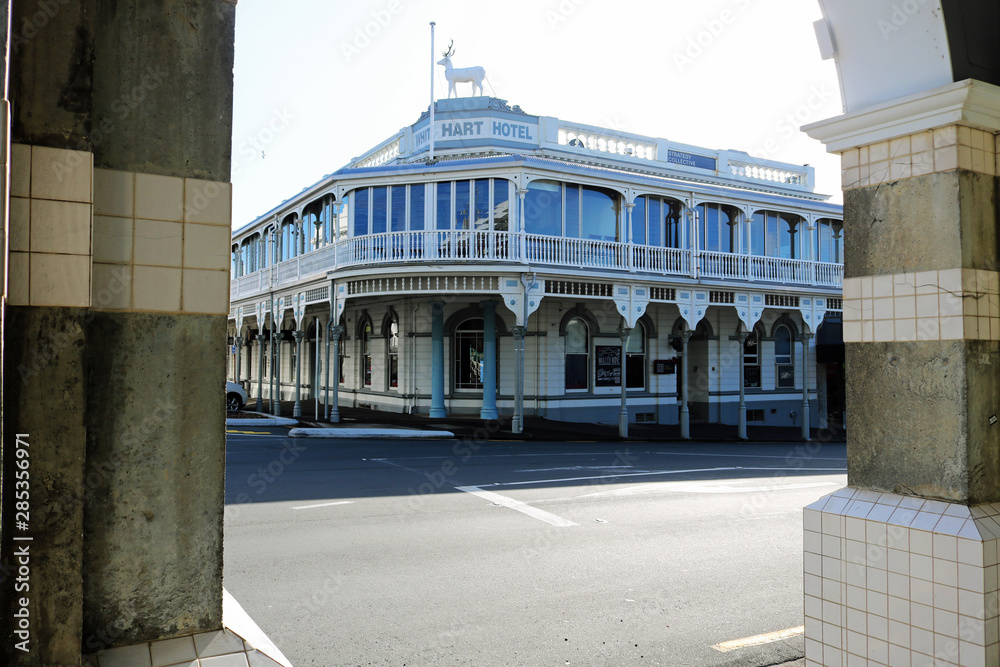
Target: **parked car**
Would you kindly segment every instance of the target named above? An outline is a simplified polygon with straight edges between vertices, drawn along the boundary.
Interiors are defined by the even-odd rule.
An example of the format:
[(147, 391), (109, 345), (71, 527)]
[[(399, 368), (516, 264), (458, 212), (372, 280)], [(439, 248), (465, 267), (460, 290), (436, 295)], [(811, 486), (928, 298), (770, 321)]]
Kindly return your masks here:
[(248, 398), (247, 394), (241, 385), (227, 380), (226, 385), (226, 406), (228, 411), (234, 411), (242, 409), (246, 405)]

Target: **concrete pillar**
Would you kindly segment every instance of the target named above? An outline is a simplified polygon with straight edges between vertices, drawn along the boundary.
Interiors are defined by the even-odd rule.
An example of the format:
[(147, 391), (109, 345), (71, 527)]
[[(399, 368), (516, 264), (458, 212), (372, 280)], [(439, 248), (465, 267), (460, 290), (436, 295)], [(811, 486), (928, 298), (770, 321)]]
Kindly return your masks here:
[(496, 325), (496, 301), (481, 301), (484, 313), (483, 401), (480, 415), (482, 419), (498, 419), (498, 414), (496, 399), (497, 348)]
[[(8, 276), (3, 331), (3, 437), (0, 452), (5, 481), (15, 468), (16, 434), (29, 434), (31, 522), (23, 529), (14, 524), (14, 484), (3, 484), (0, 561), (11, 564), (15, 545), (30, 545), (30, 596), (15, 590), (15, 577), (0, 578), (0, 663), (14, 667), (81, 664), (83, 652), (221, 628), (225, 436), (224, 429), (226, 362), (217, 344), (227, 336), (231, 231), (230, 164), (234, 3), (60, 2), (38, 22), (38, 2), (4, 2), (2, 30), (9, 39), (9, 79), (2, 88), (16, 104), (0, 106), (4, 126), (2, 195), (13, 240), (45, 236), (45, 245), (12, 243), (3, 261)], [(15, 649), (16, 609), (26, 596), (31, 629), (27, 652)], [(136, 252), (116, 254), (97, 241), (126, 235)], [(19, 27), (32, 26), (30, 40)]]
[(512, 422), (512, 432), (516, 434), (522, 433), (523, 429), (524, 399), (525, 348), (525, 340), (526, 326), (514, 326), (511, 331), (514, 338), (515, 356), (515, 389), (514, 412)]
[(965, 81), (809, 126), (808, 132), (842, 155), (845, 223), (844, 338), (846, 345), (848, 487), (811, 504), (804, 513), (805, 662), (835, 664), (996, 665), (1000, 651), (1000, 616), (997, 579), (1000, 505), (1000, 283), (998, 270), (997, 134), (1000, 130), (1000, 87)]
[(738, 438), (742, 440), (748, 440), (747, 431), (744, 370), (745, 358), (745, 344), (749, 334), (743, 329), (741, 323), (738, 335), (739, 351), (739, 370), (738, 374), (739, 394), (738, 423)]
[[(341, 338), (344, 332), (344, 327), (340, 325), (329, 326), (329, 331), (330, 339), (333, 343), (333, 349), (332, 368), (333, 372), (332, 389), (332, 396), (327, 405), (327, 420), (333, 423), (340, 423), (339, 402), (339, 387), (341, 370), (340, 365), (340, 354)], [(332, 365), (328, 362), (328, 368)], [(329, 379), (327, 384), (330, 385)]]
[(444, 357), (443, 334), (443, 318), (444, 302), (434, 300), (431, 304), (432, 322), (431, 378), (432, 392), (432, 399), (429, 416), (433, 418), (443, 418), (447, 415), (444, 400)]
[(624, 326), (619, 329), (619, 335), (621, 342), (621, 356), (620, 360), (621, 368), (621, 401), (619, 415), (619, 436), (623, 438), (628, 438), (628, 431), (629, 417), (627, 403), (627, 386), (626, 369), (627, 343), (632, 329)]
[(810, 367), (809, 356), (809, 341), (814, 337), (812, 333), (804, 332), (801, 334), (802, 346), (802, 368), (803, 394), (801, 410), (802, 423), (801, 428), (802, 439), (807, 442), (811, 440), (810, 431), (810, 426), (811, 420), (810, 416), (809, 387), (809, 373)]
[(293, 407), (293, 417), (297, 418), (302, 416), (301, 389), (302, 344), (305, 334), (303, 331), (297, 330), (293, 332), (296, 347), (295, 390), (295, 401)]
[(266, 337), (262, 332), (256, 336), (258, 347), (258, 368), (257, 387), (256, 412), (262, 412), (263, 408), (262, 386), (263, 382), (264, 344)]
[(682, 351), (681, 349), (683, 376), (681, 402), (680, 419), (681, 439), (690, 439), (690, 414), (688, 400), (689, 374), (689, 343), (692, 333), (687, 327), (685, 322), (682, 334)]

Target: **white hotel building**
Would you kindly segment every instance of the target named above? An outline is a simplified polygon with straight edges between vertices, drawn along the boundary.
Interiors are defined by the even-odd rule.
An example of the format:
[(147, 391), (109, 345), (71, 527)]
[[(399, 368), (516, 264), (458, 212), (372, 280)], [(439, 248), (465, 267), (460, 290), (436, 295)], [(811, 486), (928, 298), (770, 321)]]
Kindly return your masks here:
[(432, 147), (429, 112), (370, 151), (233, 233), (230, 329), (230, 377), (248, 386), (251, 408), (277, 394), (311, 416), (315, 398), (335, 421), (343, 405), (429, 415), (513, 416), (516, 431), (524, 414), (571, 421), (668, 424), (708, 422), (790, 425), (833, 426), (843, 419), (843, 349), (840, 338), (843, 233), (841, 208), (815, 192), (813, 168), (751, 158), (741, 151), (709, 149), (528, 114), (493, 97), (471, 97), (436, 101)]

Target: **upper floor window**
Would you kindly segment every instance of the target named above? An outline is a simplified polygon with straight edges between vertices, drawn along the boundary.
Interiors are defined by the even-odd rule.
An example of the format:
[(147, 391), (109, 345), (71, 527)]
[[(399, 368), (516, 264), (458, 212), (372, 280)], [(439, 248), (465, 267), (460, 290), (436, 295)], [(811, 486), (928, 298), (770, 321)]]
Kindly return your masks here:
[(750, 234), (750, 254), (792, 259), (801, 257), (800, 240), (800, 233), (804, 228), (804, 222), (803, 217), (793, 214), (770, 211), (757, 211), (752, 218)]
[(524, 212), (525, 229), (528, 233), (595, 240), (617, 241), (621, 205), (621, 195), (609, 189), (583, 185), (565, 184), (555, 181), (539, 180), (529, 183)]
[(739, 210), (730, 205), (714, 203), (701, 203), (696, 208), (699, 213), (699, 245), (702, 250), (708, 251), (732, 253), (738, 249)]
[(821, 262), (828, 262), (843, 263), (843, 221), (835, 219), (824, 218), (817, 220), (817, 246), (816, 259)]
[(632, 243), (677, 248), (681, 248), (681, 219), (682, 203), (676, 200), (651, 196), (641, 196), (636, 198), (632, 214)]

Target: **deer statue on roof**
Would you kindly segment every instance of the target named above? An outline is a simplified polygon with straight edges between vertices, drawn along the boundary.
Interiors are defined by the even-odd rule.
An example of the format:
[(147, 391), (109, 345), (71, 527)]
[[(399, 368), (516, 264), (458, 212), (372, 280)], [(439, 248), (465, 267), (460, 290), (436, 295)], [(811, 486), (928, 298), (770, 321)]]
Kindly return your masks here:
[(445, 76), (449, 84), (449, 99), (454, 94), (458, 97), (456, 86), (457, 82), (470, 82), (472, 85), (472, 92), (474, 95), (477, 85), (481, 96), (483, 93), (483, 80), (485, 77), (485, 69), (479, 66), (463, 68), (456, 68), (452, 66), (451, 58), (454, 54), (453, 43), (452, 39), (448, 50), (443, 53), (444, 58), (436, 63), (445, 67)]

